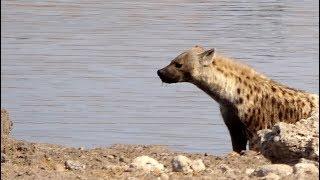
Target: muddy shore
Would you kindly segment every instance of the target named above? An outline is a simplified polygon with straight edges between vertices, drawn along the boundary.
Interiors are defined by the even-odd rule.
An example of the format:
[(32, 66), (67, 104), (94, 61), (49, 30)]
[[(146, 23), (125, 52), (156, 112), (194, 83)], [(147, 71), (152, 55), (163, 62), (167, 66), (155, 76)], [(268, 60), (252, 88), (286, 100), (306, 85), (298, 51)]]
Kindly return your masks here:
[[(292, 172), (282, 176), (279, 169), (273, 173), (259, 174), (259, 168), (273, 164), (266, 158), (259, 153), (251, 151), (245, 151), (240, 154), (232, 152), (223, 156), (214, 156), (209, 154), (193, 153), (188, 153), (173, 151), (164, 146), (156, 145), (125, 145), (121, 144), (103, 148), (88, 149), (67, 147), (58, 145), (28, 142), (12, 138), (9, 133), (12, 126), (7, 113), (5, 110), (1, 110), (1, 179), (164, 179), (262, 179), (318, 179), (318, 173), (311, 170), (306, 171), (298, 174), (294, 164), (290, 164), (286, 165), (282, 164), (279, 166), (288, 166)], [(197, 171), (192, 169), (188, 171), (183, 170), (179, 171), (172, 161), (178, 155), (182, 155), (191, 160), (201, 160), (206, 168)], [(155, 169), (149, 170), (138, 168), (132, 165), (132, 164), (138, 156), (149, 156), (164, 166), (163, 170)]]

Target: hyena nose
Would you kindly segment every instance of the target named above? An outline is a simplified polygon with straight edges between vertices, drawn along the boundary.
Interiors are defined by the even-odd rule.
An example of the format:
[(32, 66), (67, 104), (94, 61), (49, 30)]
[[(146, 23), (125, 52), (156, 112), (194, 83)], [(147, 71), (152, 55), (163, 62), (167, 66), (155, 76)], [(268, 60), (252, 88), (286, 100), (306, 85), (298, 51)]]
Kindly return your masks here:
[(161, 76), (161, 70), (158, 70), (157, 72), (158, 76)]

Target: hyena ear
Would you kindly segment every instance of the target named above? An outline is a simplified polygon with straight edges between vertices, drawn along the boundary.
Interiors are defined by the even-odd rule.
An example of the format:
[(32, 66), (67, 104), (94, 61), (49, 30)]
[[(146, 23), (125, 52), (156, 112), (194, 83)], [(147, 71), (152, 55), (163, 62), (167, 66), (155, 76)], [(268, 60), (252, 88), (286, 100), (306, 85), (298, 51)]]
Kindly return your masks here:
[(208, 66), (209, 65), (213, 62), (214, 58), (215, 50), (214, 48), (211, 49), (206, 51), (200, 54), (199, 53), (200, 59), (200, 64), (204, 66)]

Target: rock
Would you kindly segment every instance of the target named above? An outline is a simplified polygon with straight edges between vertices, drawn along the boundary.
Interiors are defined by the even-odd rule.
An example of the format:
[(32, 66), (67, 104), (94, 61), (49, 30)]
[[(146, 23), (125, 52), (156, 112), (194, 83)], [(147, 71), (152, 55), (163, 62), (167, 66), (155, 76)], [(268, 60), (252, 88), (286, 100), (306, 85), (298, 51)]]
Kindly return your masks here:
[(150, 157), (146, 156), (138, 156), (140, 157), (135, 158), (131, 164), (130, 163), (130, 167), (137, 169), (141, 169), (147, 171), (163, 171), (165, 170), (164, 165), (160, 163), (156, 160)]
[(265, 176), (259, 179), (264, 180), (279, 180), (280, 179), (280, 175), (279, 177), (278, 175), (273, 173), (270, 173)]
[(240, 154), (234, 151), (231, 152), (226, 155), (229, 157), (236, 157), (240, 156)]
[(319, 177), (315, 175), (302, 173), (303, 174), (298, 174), (294, 175), (292, 179), (299, 180), (319, 180)]
[(13, 123), (12, 122), (9, 118), (9, 114), (8, 113), (5, 109), (1, 109), (1, 137), (6, 136), (8, 136), (10, 133), (11, 132)]
[(293, 173), (293, 170), (291, 166), (284, 164), (271, 164), (269, 165), (265, 165), (261, 166), (254, 170), (254, 172), (250, 175), (261, 177), (267, 176), (269, 173), (273, 173), (277, 175), (282, 177), (287, 176)]
[(289, 124), (281, 122), (274, 125), (272, 129), (266, 129), (258, 131), (259, 141), (258, 143), (261, 153), (272, 160), (280, 161), (293, 160), (303, 158), (312, 160), (319, 161), (319, 114), (315, 113), (309, 118), (301, 120), (294, 124)]
[(60, 164), (56, 164), (54, 168), (57, 172), (61, 172), (65, 171), (65, 166), (64, 166)]
[(134, 177), (128, 177), (127, 180), (138, 180), (138, 178)]
[(187, 157), (182, 155), (178, 155), (173, 158), (172, 163), (173, 171), (178, 172), (182, 172), (186, 174), (194, 172), (197, 172), (204, 171), (206, 168), (202, 160), (200, 159), (195, 160), (193, 161), (188, 158)]
[(83, 170), (87, 167), (86, 166), (77, 161), (75, 161), (67, 160), (65, 163), (65, 167), (70, 170)]
[(105, 157), (109, 158), (110, 159), (114, 159), (116, 157), (113, 155), (106, 155)]
[(204, 171), (206, 168), (202, 160), (200, 159), (198, 159), (191, 162), (191, 169), (195, 172), (197, 172)]
[(296, 174), (300, 174), (304, 173), (309, 174), (314, 174), (318, 176), (319, 172), (319, 170), (317, 166), (311, 163), (299, 163), (295, 165), (294, 166), (294, 173)]
[(167, 174), (163, 173), (160, 175), (160, 179), (163, 180), (169, 180), (169, 176)]
[(3, 153), (1, 153), (1, 163), (4, 163), (8, 161), (8, 160), (7, 156)]
[(175, 156), (172, 161), (172, 165), (173, 171), (177, 172), (190, 173), (193, 171), (190, 166), (191, 164), (191, 160), (185, 156), (181, 155), (177, 155), (179, 156)]
[(129, 159), (122, 156), (120, 156), (119, 159), (120, 162), (128, 163), (129, 161)]
[(319, 167), (319, 162), (311, 160), (305, 159), (306, 158), (301, 158), (300, 160), (299, 158), (299, 163), (311, 163), (318, 167)]
[(228, 166), (225, 164), (221, 164), (216, 168), (219, 169), (222, 173), (226, 174), (232, 172), (232, 169)]
[(249, 168), (245, 170), (245, 173), (248, 175), (252, 174), (254, 171), (254, 169), (250, 168)]

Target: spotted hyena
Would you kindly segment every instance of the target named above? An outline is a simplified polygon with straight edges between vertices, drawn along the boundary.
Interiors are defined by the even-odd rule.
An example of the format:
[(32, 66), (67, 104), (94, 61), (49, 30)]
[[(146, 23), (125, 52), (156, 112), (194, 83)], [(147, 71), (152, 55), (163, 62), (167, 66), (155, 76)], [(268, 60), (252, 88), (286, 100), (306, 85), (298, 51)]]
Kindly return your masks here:
[(167, 66), (157, 71), (158, 75), (163, 82), (168, 83), (188, 82), (194, 84), (205, 92), (216, 101), (219, 103), (222, 116), (231, 136), (232, 146), (234, 151), (239, 152), (246, 149), (247, 142), (249, 141), (249, 149), (253, 148), (253, 140), (259, 130), (272, 127), (277, 122), (282, 121), (290, 123), (294, 123), (302, 118), (306, 118), (318, 110), (318, 95), (312, 94), (285, 86), (268, 78), (262, 74), (257, 72), (252, 68), (220, 54), (213, 49), (207, 50), (199, 46), (195, 46), (179, 55)]

